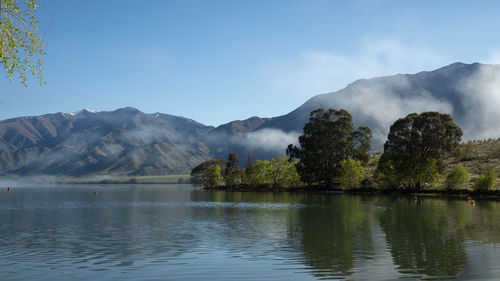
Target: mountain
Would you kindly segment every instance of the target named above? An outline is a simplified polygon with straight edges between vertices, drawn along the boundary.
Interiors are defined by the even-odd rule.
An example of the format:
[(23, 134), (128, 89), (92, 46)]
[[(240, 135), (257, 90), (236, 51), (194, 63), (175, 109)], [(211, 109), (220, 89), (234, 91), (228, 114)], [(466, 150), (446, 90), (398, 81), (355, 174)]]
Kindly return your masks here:
[(355, 126), (370, 126), (374, 135), (372, 146), (374, 150), (381, 150), (391, 124), (398, 119), (414, 112), (435, 111), (451, 114), (455, 121), (464, 130), (464, 139), (480, 139), (500, 137), (500, 86), (500, 66), (496, 65), (454, 63), (436, 70), (357, 80), (339, 91), (315, 96), (288, 114), (271, 118), (252, 117), (248, 119), (233, 121), (214, 128), (183, 117), (159, 113), (147, 114), (130, 107), (107, 112), (96, 112), (85, 110), (74, 113), (60, 113), (16, 118), (0, 121), (0, 171), (5, 174), (44, 174), (78, 176), (98, 174), (145, 175), (185, 173), (204, 160), (211, 158), (226, 158), (229, 152), (237, 152), (241, 159), (241, 163), (245, 163), (247, 155), (252, 159), (269, 159), (283, 153), (287, 144), (296, 142), (311, 111), (320, 108), (347, 109), (352, 115)]
[[(286, 133), (293, 132), (301, 132), (304, 124), (308, 120), (310, 112), (318, 108), (325, 108), (346, 109), (352, 114), (354, 126), (367, 126), (371, 128), (374, 135), (372, 146), (375, 150), (382, 150), (390, 125), (399, 118), (413, 112), (436, 111), (451, 114), (455, 121), (462, 129), (466, 140), (477, 139), (496, 138), (500, 137), (500, 126), (496, 120), (500, 119), (500, 65), (454, 63), (448, 66), (432, 71), (425, 71), (414, 74), (400, 74), (391, 76), (357, 80), (339, 91), (315, 96), (310, 99), (300, 107), (285, 115), (267, 119), (262, 119), (262, 124), (250, 131), (250, 133), (271, 128), (280, 130)], [(230, 126), (231, 122), (223, 126)]]
[(158, 113), (152, 114), (145, 114), (134, 108), (124, 108), (109, 112), (93, 112), (85, 110), (75, 113), (61, 113), (30, 117), (23, 117), (11, 119), (0, 122), (0, 169), (5, 173), (24, 174), (42, 174), (78, 176), (92, 174), (149, 174), (186, 173), (194, 166), (210, 157), (207, 145), (200, 141), (201, 137), (213, 128), (183, 117)]

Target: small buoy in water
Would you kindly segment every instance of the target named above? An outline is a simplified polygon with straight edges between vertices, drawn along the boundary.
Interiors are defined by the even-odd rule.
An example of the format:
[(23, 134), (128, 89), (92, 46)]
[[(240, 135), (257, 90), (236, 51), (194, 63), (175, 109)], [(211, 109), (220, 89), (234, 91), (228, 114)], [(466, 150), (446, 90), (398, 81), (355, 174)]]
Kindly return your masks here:
[(475, 201), (471, 199), (470, 202), (470, 203), (473, 207), (475, 205)]
[(7, 192), (10, 192), (10, 187), (8, 187), (7, 190)]
[(413, 196), (413, 201), (416, 202), (417, 200), (417, 196)]
[(97, 194), (97, 192), (93, 192), (93, 195), (96, 196)]

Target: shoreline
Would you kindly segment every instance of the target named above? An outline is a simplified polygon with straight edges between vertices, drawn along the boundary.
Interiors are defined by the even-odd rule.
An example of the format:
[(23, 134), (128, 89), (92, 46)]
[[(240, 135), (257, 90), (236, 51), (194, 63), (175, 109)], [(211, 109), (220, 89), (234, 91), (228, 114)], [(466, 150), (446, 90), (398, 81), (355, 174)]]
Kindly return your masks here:
[(380, 190), (373, 187), (372, 188), (356, 189), (345, 189), (322, 186), (311, 186), (291, 188), (280, 188), (258, 187), (229, 187), (221, 186), (223, 187), (209, 188), (201, 188), (204, 190), (210, 191), (212, 190), (217, 191), (240, 192), (282, 192), (326, 193), (361, 195), (406, 195), (428, 197), (466, 197), (473, 196), (476, 198), (496, 198), (500, 199), (500, 190), (493, 190), (482, 192), (465, 189), (450, 190), (442, 189), (410, 190)]

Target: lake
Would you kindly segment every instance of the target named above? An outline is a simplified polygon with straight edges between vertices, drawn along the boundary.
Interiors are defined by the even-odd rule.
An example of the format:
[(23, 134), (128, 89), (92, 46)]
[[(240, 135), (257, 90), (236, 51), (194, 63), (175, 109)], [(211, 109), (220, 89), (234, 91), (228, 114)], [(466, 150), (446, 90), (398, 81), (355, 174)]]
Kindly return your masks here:
[(385, 196), (337, 194), (205, 191), (186, 185), (59, 185), (61, 186), (13, 187), (10, 193), (4, 187), (0, 191), (0, 280), (322, 280), (326, 279), (367, 280), (413, 280), (432, 279), (497, 280), (500, 275), (500, 201), (476, 199), (476, 206), (471, 206), (465, 198), (441, 198), (423, 197), (414, 202), (410, 196)]

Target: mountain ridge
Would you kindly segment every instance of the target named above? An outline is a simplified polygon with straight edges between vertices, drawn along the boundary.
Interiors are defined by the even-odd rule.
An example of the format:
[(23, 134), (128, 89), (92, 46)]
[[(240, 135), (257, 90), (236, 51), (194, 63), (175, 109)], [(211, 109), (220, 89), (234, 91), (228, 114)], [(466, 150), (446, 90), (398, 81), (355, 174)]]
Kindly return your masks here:
[(289, 143), (295, 142), (312, 110), (322, 108), (346, 109), (352, 114), (354, 126), (369, 126), (375, 135), (372, 143), (375, 150), (381, 150), (390, 125), (396, 120), (412, 112), (437, 111), (451, 114), (458, 125), (462, 127), (466, 139), (500, 137), (500, 128), (494, 120), (500, 119), (497, 108), (500, 85), (500, 65), (454, 63), (431, 71), (423, 71), (413, 74), (400, 74), (356, 80), (340, 90), (311, 97), (303, 105), (284, 115), (268, 118), (254, 116), (244, 120), (235, 120), (215, 127), (205, 125), (189, 118), (156, 112), (149, 114), (132, 107), (119, 108), (113, 111), (99, 111), (83, 110), (71, 113), (60, 112), (35, 116), (24, 116), (0, 121), (0, 171), (4, 174), (18, 174), (22, 175), (39, 174), (78, 176), (100, 174), (133, 175), (149, 175), (175, 173), (185, 173), (201, 162), (210, 158), (225, 158), (229, 152), (235, 151), (245, 163), (244, 156), (254, 159), (268, 159), (280, 155)]

